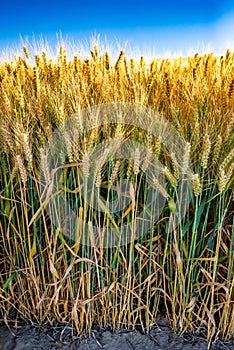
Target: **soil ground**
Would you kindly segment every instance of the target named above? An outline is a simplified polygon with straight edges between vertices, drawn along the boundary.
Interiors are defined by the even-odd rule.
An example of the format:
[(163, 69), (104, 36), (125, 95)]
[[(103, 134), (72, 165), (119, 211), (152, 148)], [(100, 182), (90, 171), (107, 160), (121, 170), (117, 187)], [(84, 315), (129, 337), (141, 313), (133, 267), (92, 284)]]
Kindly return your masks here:
[[(16, 328), (12, 326), (10, 329), (4, 324), (0, 325), (0, 350), (83, 350), (154, 350), (165, 349), (180, 350), (207, 350), (207, 343), (203, 335), (196, 335), (191, 333), (187, 333), (182, 336), (173, 333), (165, 318), (160, 318), (157, 322), (151, 329), (148, 335), (136, 330), (129, 330), (125, 329), (112, 331), (111, 328), (104, 328), (97, 326), (89, 333), (83, 333), (82, 336), (74, 335), (70, 326), (66, 328), (60, 324), (53, 327), (45, 325), (41, 326), (23, 323)], [(234, 339), (229, 341), (216, 340), (211, 346), (211, 350), (234, 350)]]

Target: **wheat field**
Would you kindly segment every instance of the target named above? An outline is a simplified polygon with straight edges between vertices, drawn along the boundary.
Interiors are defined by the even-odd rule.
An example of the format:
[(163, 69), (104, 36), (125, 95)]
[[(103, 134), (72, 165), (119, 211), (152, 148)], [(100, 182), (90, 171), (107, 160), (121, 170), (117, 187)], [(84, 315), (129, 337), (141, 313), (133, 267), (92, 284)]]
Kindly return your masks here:
[[(48, 58), (45, 50), (33, 57), (25, 46), (23, 56), (15, 56), (13, 60), (0, 62), (0, 281), (0, 314), (5, 320), (21, 316), (39, 323), (57, 321), (73, 325), (78, 332), (91, 328), (94, 324), (110, 325), (114, 328), (139, 326), (147, 331), (155, 321), (158, 314), (164, 310), (174, 330), (181, 333), (187, 330), (204, 330), (210, 343), (215, 337), (232, 338), (234, 332), (234, 160), (234, 54), (229, 50), (221, 57), (208, 54), (168, 59), (157, 58), (149, 62), (142, 57), (138, 60), (127, 57), (122, 50), (117, 60), (113, 62), (108, 51), (100, 53), (96, 44), (86, 58), (77, 55), (68, 60), (65, 48), (60, 47), (57, 59)], [(123, 103), (146, 107), (160, 114), (169, 121), (185, 141), (186, 151), (191, 161), (191, 182), (190, 205), (175, 229), (169, 230), (174, 210), (174, 202), (178, 195), (179, 167), (176, 154), (168, 154), (161, 139), (141, 129), (123, 124), (114, 124), (88, 130), (82, 140), (67, 140), (66, 151), (61, 156), (61, 173), (60, 184), (64, 190), (67, 202), (72, 202), (80, 221), (87, 223), (88, 227), (99, 220), (108, 227), (117, 226), (124, 220), (132, 225), (142, 206), (148, 190), (143, 174), (153, 154), (164, 166), (163, 170), (166, 180), (165, 186), (159, 183), (157, 188), (166, 201), (159, 218), (148, 232), (142, 232), (139, 238), (113, 248), (83, 244), (79, 237), (74, 241), (63, 235), (54, 225), (42, 199), (42, 193), (50, 197), (48, 185), (52, 175), (45, 158), (43, 150), (54, 131), (70, 117), (86, 109), (111, 103)], [(95, 182), (99, 195), (110, 199), (121, 178), (126, 178), (131, 182), (135, 201), (118, 216), (104, 211), (101, 218), (96, 211), (88, 207), (85, 197), (89, 195), (89, 188), (85, 189), (81, 199), (79, 182), (86, 182), (92, 165), (89, 161), (89, 151), (105, 139), (116, 138), (140, 140), (148, 152), (144, 163), (139, 150), (133, 149), (133, 163), (114, 158), (104, 165)], [(80, 172), (81, 161), (87, 165), (84, 172)], [(41, 170), (45, 174), (42, 182)]]

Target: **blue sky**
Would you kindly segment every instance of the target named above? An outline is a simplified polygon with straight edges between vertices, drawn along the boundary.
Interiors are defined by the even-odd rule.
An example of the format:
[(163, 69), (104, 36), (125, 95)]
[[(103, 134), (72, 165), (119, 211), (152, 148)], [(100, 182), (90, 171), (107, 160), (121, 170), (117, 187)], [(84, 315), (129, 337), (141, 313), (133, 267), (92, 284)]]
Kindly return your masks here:
[(128, 42), (133, 47), (139, 47), (139, 50), (152, 50), (159, 54), (171, 54), (178, 52), (185, 54), (190, 50), (200, 50), (206, 49), (221, 53), (229, 46), (234, 50), (234, 1), (230, 0), (186, 0), (176, 1), (168, 0), (142, 1), (138, 0), (132, 1), (93, 1), (85, 0), (61, 1), (13, 0), (8, 2), (6, 1), (0, 4), (1, 19), (0, 24), (0, 49), (12, 46), (20, 42), (20, 37), (31, 40), (33, 36), (37, 37), (41, 35), (51, 43), (56, 40), (56, 33), (61, 32), (63, 36), (75, 40), (87, 40), (95, 33), (100, 35), (101, 40), (105, 37), (109, 41), (117, 40), (124, 43)]

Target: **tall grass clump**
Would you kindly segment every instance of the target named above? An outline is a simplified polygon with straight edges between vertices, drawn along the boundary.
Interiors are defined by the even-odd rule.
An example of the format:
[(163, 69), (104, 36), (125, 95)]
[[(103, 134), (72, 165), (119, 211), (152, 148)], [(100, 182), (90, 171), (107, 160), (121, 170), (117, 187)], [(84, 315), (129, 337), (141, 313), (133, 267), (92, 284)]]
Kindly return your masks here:
[[(218, 57), (208, 54), (191, 57), (170, 59), (155, 59), (150, 62), (128, 58), (122, 50), (116, 62), (112, 61), (109, 52), (100, 52), (96, 45), (87, 58), (77, 55), (68, 60), (66, 50), (61, 47), (56, 60), (48, 58), (45, 51), (35, 56), (33, 63), (26, 46), (22, 56), (15, 56), (11, 62), (0, 62), (0, 269), (0, 315), (6, 319), (16, 314), (37, 322), (54, 322), (72, 323), (78, 332), (95, 324), (110, 325), (115, 328), (140, 326), (147, 331), (163, 308), (173, 328), (179, 332), (205, 329), (210, 343), (217, 335), (227, 339), (234, 335), (234, 200), (233, 184), (234, 128), (233, 90), (234, 54), (228, 50), (225, 56)], [(160, 138), (127, 124), (106, 124), (91, 128), (79, 138), (62, 130), (64, 143), (58, 163), (52, 169), (45, 148), (55, 131), (71, 116), (95, 106), (119, 102), (143, 106), (163, 115), (175, 128), (186, 142), (184, 161), (185, 172), (190, 158), (192, 172), (190, 176), (191, 185), (190, 204), (177, 226), (173, 223), (176, 199), (181, 198), (178, 185), (180, 173), (177, 154), (168, 154)], [(159, 218), (149, 231), (141, 232), (135, 241), (134, 236), (123, 244), (104, 245), (100, 227), (117, 229), (126, 222), (134, 233), (135, 220), (144, 206), (149, 188), (144, 174), (155, 158), (161, 163), (165, 182), (160, 182), (160, 175), (154, 182), (158, 194), (166, 201)], [(100, 157), (97, 172), (93, 175), (93, 165), (89, 152), (101, 143), (113, 139), (123, 142), (131, 140), (140, 142), (148, 150), (144, 155), (139, 148), (132, 149), (132, 158), (126, 161), (115, 155)], [(126, 208), (113, 214), (111, 203), (125, 193), (122, 179), (128, 179), (130, 186), (129, 202)], [(54, 210), (53, 201), (60, 201), (50, 186), (55, 178), (60, 185), (58, 191), (64, 200)], [(72, 225), (71, 209), (77, 214), (76, 226)], [(63, 225), (69, 229), (70, 236), (63, 233)], [(77, 122), (77, 130), (82, 127), (83, 119)], [(100, 207), (88, 205), (94, 200)], [(91, 187), (89, 182), (91, 177), (95, 179)], [(67, 222), (61, 222), (66, 212)], [(106, 206), (101, 205), (101, 199), (105, 199)], [(89, 235), (89, 245), (84, 239)], [(97, 232), (92, 231), (95, 224)]]

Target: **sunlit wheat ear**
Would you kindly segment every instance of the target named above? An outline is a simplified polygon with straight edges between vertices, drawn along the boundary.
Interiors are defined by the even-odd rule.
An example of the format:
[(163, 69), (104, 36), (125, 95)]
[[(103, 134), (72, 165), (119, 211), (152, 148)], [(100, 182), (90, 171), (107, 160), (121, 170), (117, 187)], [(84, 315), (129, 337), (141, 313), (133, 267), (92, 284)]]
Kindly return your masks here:
[(218, 135), (217, 138), (213, 151), (212, 158), (212, 165), (215, 165), (217, 162), (219, 158), (222, 144), (222, 139), (221, 135)]
[(232, 162), (227, 172), (227, 177), (228, 181), (232, 178), (234, 170), (234, 162)]
[(122, 61), (125, 53), (124, 50), (121, 50), (118, 58), (115, 65), (115, 69), (119, 68)]
[(222, 168), (219, 173), (218, 188), (220, 193), (222, 193), (225, 188), (226, 185), (228, 180), (227, 181), (227, 176), (224, 170)]
[(206, 133), (203, 140), (202, 150), (201, 157), (201, 166), (205, 169), (207, 168), (208, 162), (209, 157), (211, 148), (211, 142), (208, 133)]
[(87, 149), (90, 150), (94, 149), (93, 148), (93, 145), (95, 145), (99, 143), (98, 140), (99, 142), (98, 137), (98, 130), (99, 129), (95, 128), (93, 130), (92, 128), (90, 135), (88, 137), (88, 145)]
[(229, 47), (226, 52), (226, 54), (225, 59), (227, 63), (229, 62), (232, 56), (232, 53)]
[(87, 78), (87, 88), (89, 89), (91, 87), (93, 79), (92, 72), (91, 64), (90, 63), (89, 59), (87, 59), (83, 62), (85, 63), (85, 67), (84, 76), (88, 77)]
[(10, 175), (10, 181), (13, 181), (16, 177), (18, 173), (18, 164), (15, 159), (15, 165), (14, 165)]
[(32, 161), (33, 159), (30, 145), (29, 144), (28, 134), (24, 133), (22, 133), (23, 148), (24, 150), (25, 157), (28, 163), (28, 169), (31, 170), (32, 168)]
[(234, 79), (232, 79), (229, 86), (228, 95), (229, 99), (231, 100), (234, 95)]
[(121, 179), (125, 179), (126, 175), (126, 163), (124, 159), (121, 159), (121, 162), (119, 172), (119, 178)]
[(128, 162), (127, 173), (126, 171), (126, 176), (128, 180), (130, 179), (133, 173), (133, 163), (131, 160)]
[(134, 160), (133, 171), (136, 176), (139, 173), (140, 169), (140, 152), (139, 148), (136, 148), (134, 154)]
[[(197, 145), (200, 138), (200, 125), (198, 120), (195, 121), (195, 122), (192, 138), (192, 143), (195, 147)], [(197, 119), (197, 116), (196, 117)]]
[(117, 160), (112, 171), (111, 178), (111, 184), (113, 184), (115, 180), (117, 180), (120, 167), (121, 162), (119, 161), (121, 160)]
[(233, 137), (234, 127), (234, 113), (231, 114), (233, 115), (231, 115), (229, 120), (228, 121), (227, 125), (225, 127), (225, 132), (223, 136), (223, 137), (228, 144), (228, 141)]
[(140, 64), (139, 64), (141, 69), (144, 69), (146, 66), (146, 62), (143, 56), (141, 56), (140, 60)]
[(98, 62), (99, 56), (98, 50), (98, 46), (96, 45), (94, 45), (93, 50), (92, 52), (91, 50), (91, 54), (92, 58), (95, 63)]
[(2, 93), (3, 91), (2, 96), (4, 104), (5, 109), (6, 107), (7, 112), (11, 112), (12, 111), (11, 104), (10, 100), (5, 90), (2, 88)]
[(115, 68), (116, 72), (116, 88), (117, 88), (115, 92), (116, 98), (120, 97), (122, 98), (123, 94), (122, 96), (123, 91), (122, 86), (122, 80), (123, 76), (122, 69), (120, 64), (121, 63), (117, 64)]
[(228, 154), (223, 161), (220, 166), (220, 169), (225, 169), (229, 163), (233, 160), (234, 156), (234, 147)]
[(122, 124), (118, 123), (116, 127), (115, 132), (114, 138), (116, 139), (120, 139), (120, 140), (124, 139), (125, 133), (124, 128)]
[(131, 73), (134, 73), (135, 71), (135, 61), (132, 57), (130, 60), (130, 67)]
[(78, 73), (80, 69), (81, 63), (80, 59), (76, 56), (74, 56), (73, 63), (73, 67), (74, 73)]
[(101, 187), (102, 179), (102, 173), (101, 169), (98, 169), (96, 176), (96, 180), (95, 185), (98, 189), (99, 188)]
[(36, 93), (36, 97), (38, 98), (40, 94), (41, 87), (40, 82), (39, 72), (38, 67), (34, 67), (33, 70), (33, 78), (34, 88)]
[(200, 194), (202, 189), (200, 179), (198, 174), (193, 174), (192, 177), (192, 184), (193, 192), (196, 198), (199, 194)]
[(61, 46), (59, 49), (58, 60), (58, 62), (60, 66), (64, 66), (66, 69), (67, 63), (67, 54), (66, 49)]
[(155, 59), (151, 61), (150, 64), (150, 72), (151, 74), (153, 70), (154, 71), (157, 67), (157, 59), (156, 61)]
[(21, 88), (18, 94), (19, 94), (19, 105), (23, 113), (24, 113), (25, 107), (25, 105), (24, 96), (22, 91)]
[(37, 54), (34, 56), (36, 67), (39, 67), (40, 66), (41, 58), (40, 60), (40, 55)]
[(221, 193), (222, 193), (231, 179), (233, 179), (234, 167), (234, 163), (233, 161), (227, 170), (226, 168), (226, 170), (221, 167), (220, 168), (219, 173), (218, 188)]
[(155, 189), (157, 189), (158, 192), (159, 190), (159, 192), (164, 198), (169, 199), (170, 197), (170, 196), (166, 190), (159, 182), (157, 178), (153, 176), (152, 180), (152, 184)]
[(184, 151), (183, 160), (181, 170), (182, 174), (185, 174), (187, 170), (188, 170), (190, 157), (191, 145), (189, 142), (186, 142), (185, 148)]
[(64, 132), (64, 141), (66, 149), (66, 153), (69, 161), (71, 163), (74, 161), (73, 156), (73, 146), (70, 135), (66, 132)]
[(2, 133), (3, 137), (3, 148), (7, 155), (9, 153), (9, 149), (12, 152), (16, 151), (15, 150), (15, 144), (13, 136), (9, 127), (10, 126), (4, 125), (1, 127), (0, 125), (0, 132)]
[(42, 54), (43, 67), (45, 70), (46, 72), (47, 70), (47, 74), (48, 72), (47, 67), (48, 69), (47, 64), (47, 55), (46, 51), (43, 51)]
[(27, 47), (25, 46), (23, 47), (24, 53), (26, 58), (29, 59), (29, 52)]
[(128, 61), (126, 57), (124, 57), (124, 69), (127, 80), (129, 84), (130, 87), (131, 84), (131, 80), (129, 72), (128, 63)]
[(152, 148), (149, 148), (148, 150), (147, 148), (146, 155), (142, 164), (142, 171), (145, 172), (147, 170), (151, 163), (153, 156), (153, 152)]
[(164, 74), (165, 82), (165, 86), (166, 94), (168, 97), (169, 98), (171, 94), (171, 87), (170, 80), (170, 76), (166, 71)]
[(146, 137), (145, 144), (148, 149), (152, 149), (153, 143), (153, 135), (151, 134), (147, 134)]
[(105, 66), (105, 68), (108, 72), (110, 68), (110, 56), (108, 52), (105, 52), (105, 61), (104, 59)]
[(40, 148), (39, 153), (40, 151), (40, 165), (42, 173), (46, 182), (46, 184), (49, 184), (51, 181), (50, 168), (49, 170), (48, 160), (47, 156), (43, 148)]
[(165, 166), (162, 171), (163, 173), (174, 188), (176, 188), (178, 183), (177, 182), (176, 178), (173, 175), (167, 167)]
[(155, 80), (157, 75), (157, 70), (156, 70), (152, 72), (148, 80), (147, 86), (146, 90), (147, 89), (148, 96), (150, 94), (152, 89), (154, 85)]
[(179, 177), (179, 167), (177, 159), (175, 153), (172, 152), (170, 155), (171, 155), (171, 161), (173, 172), (173, 174), (176, 180), (177, 179), (178, 181)]
[(158, 139), (155, 143), (154, 148), (154, 153), (156, 157), (160, 157), (159, 156), (161, 152), (162, 146), (162, 139), (160, 135)]
[(27, 171), (24, 165), (24, 163), (20, 155), (17, 155), (16, 158), (16, 163), (17, 163), (20, 174), (21, 180), (25, 187), (26, 183), (27, 185), (28, 174), (27, 176)]
[(84, 177), (84, 178), (88, 179), (90, 172), (90, 157), (88, 153), (86, 153), (83, 155), (82, 166), (82, 170)]

